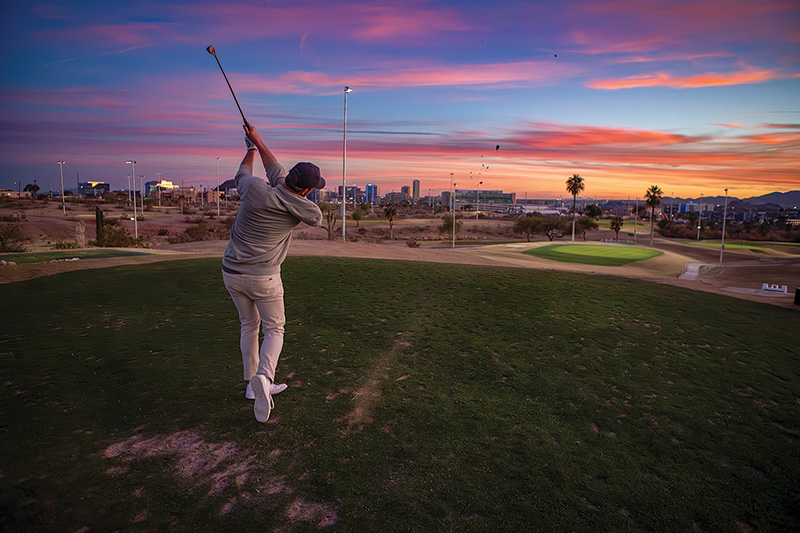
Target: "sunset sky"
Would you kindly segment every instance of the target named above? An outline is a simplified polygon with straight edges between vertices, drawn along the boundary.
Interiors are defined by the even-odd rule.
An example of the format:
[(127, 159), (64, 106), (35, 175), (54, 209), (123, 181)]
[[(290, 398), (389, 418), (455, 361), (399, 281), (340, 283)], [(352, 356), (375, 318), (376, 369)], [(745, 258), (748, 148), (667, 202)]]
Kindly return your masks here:
[(286, 168), (305, 159), (319, 164), (332, 189), (341, 184), (344, 86), (354, 88), (348, 97), (347, 185), (379, 184), (382, 195), (420, 178), (423, 195), (449, 188), (451, 172), (460, 188), (503, 190), (532, 198), (567, 196), (564, 180), (576, 173), (585, 178), (585, 198), (641, 197), (649, 185), (659, 185), (667, 196), (697, 197), (722, 195), (725, 188), (738, 198), (800, 189), (800, 4), (795, 0), (640, 0), (476, 1), (408, 0), (372, 2), (324, 1), (143, 1), (119, 2), (2, 2), (3, 75), (0, 81), (0, 189), (36, 181), (44, 192), (60, 189), (58, 160), (64, 160), (65, 187), (74, 188), (77, 181), (109, 181), (114, 189), (127, 187), (128, 159), (136, 159), (136, 175), (214, 187), (219, 156), (221, 181), (233, 175), (244, 152), (241, 118), (215, 60), (204, 49), (213, 44), (245, 113)]

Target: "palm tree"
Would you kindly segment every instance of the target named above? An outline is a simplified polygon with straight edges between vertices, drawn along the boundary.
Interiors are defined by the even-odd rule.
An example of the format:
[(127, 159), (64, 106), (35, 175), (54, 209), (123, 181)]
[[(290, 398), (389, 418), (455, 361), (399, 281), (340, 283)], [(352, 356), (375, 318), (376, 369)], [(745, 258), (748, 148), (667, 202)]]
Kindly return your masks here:
[(397, 205), (393, 204), (389, 204), (385, 209), (385, 216), (388, 218), (390, 226), (390, 240), (393, 240), (393, 221), (397, 213)]
[(585, 189), (584, 179), (577, 174), (573, 174), (573, 176), (566, 181), (566, 189), (573, 197), (573, 206), (572, 213), (573, 211), (572, 230), (572, 241), (575, 241), (575, 222), (576, 202), (576, 198), (579, 193)]
[(619, 232), (622, 228), (623, 224), (623, 219), (619, 216), (614, 216), (610, 222), (610, 229), (615, 232), (616, 236), (616, 241), (618, 241), (618, 236)]
[(649, 205), (651, 209), (650, 222), (650, 246), (653, 246), (654, 232), (654, 210), (656, 206), (661, 205), (661, 199), (663, 195), (663, 191), (658, 186), (654, 185), (647, 189), (645, 196), (645, 202), (648, 207)]

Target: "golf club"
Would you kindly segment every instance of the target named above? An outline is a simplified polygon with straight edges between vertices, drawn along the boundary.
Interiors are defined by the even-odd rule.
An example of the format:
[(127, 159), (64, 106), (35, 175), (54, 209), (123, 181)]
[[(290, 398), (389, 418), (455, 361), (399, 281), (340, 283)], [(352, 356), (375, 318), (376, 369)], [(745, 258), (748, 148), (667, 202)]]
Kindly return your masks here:
[(216, 54), (214, 47), (210, 45), (206, 49), (216, 60), (228, 86), (232, 94), (242, 117), (245, 126), (249, 125), (245, 117), (239, 104), (235, 94)]

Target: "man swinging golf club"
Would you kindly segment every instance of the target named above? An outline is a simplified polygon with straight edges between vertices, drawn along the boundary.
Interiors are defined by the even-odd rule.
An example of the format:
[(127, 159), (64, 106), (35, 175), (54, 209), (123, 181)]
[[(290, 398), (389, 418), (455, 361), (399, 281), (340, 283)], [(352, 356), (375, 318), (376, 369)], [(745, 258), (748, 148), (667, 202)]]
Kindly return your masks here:
[[(237, 309), (241, 325), (240, 345), (244, 369), (244, 380), (248, 382), (246, 397), (255, 400), (254, 412), (257, 422), (266, 422), (274, 405), (272, 396), (286, 389), (287, 384), (274, 384), (276, 368), (283, 345), (285, 318), (281, 266), (287, 254), (293, 229), (302, 222), (312, 226), (320, 225), (322, 217), (319, 207), (306, 197), (313, 189), (320, 189), (326, 186), (318, 167), (308, 162), (298, 163), (287, 173), (261, 139), (255, 127), (245, 122), (244, 128), (247, 151), (235, 177), (235, 185), (241, 198), (241, 204), (231, 230), (231, 236), (222, 263), (224, 283)], [(260, 156), (266, 172), (266, 180), (252, 175), (256, 150)], [(264, 338), (259, 350), (259, 324), (263, 331)]]

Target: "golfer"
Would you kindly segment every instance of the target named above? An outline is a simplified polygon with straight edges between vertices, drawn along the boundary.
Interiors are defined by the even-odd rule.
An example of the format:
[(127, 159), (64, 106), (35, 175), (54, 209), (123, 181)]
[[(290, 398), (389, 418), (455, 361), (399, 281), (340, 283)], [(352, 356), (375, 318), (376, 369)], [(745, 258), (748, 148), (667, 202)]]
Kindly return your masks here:
[[(266, 422), (274, 405), (272, 396), (286, 389), (286, 384), (274, 384), (276, 368), (283, 345), (285, 318), (281, 266), (287, 254), (293, 229), (302, 222), (312, 226), (320, 225), (322, 217), (319, 207), (306, 197), (313, 189), (320, 189), (326, 186), (318, 167), (308, 162), (298, 163), (287, 173), (261, 139), (255, 127), (248, 124), (244, 126), (247, 151), (235, 177), (235, 185), (241, 198), (241, 204), (231, 230), (231, 236), (222, 263), (224, 284), (237, 309), (241, 325), (240, 345), (244, 369), (244, 380), (248, 382), (245, 397), (255, 400), (254, 412), (257, 422)], [(266, 180), (252, 175), (256, 150), (260, 156), (266, 172)], [(262, 329), (264, 337), (259, 350), (259, 325)]]

